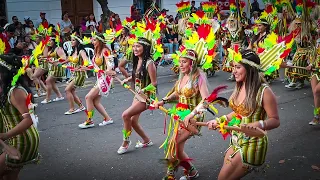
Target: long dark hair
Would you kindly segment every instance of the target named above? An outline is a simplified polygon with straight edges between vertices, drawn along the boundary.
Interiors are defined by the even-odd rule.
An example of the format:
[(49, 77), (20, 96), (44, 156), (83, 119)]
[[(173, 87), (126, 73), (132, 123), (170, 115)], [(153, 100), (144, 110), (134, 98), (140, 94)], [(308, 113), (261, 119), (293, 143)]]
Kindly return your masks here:
[[(242, 86), (245, 85), (246, 96), (244, 100), (244, 104), (245, 108), (252, 112), (256, 109), (258, 104), (256, 100), (256, 99), (259, 89), (263, 83), (265, 83), (264, 79), (261, 75), (258, 68), (251, 66), (240, 61), (241, 65), (243, 65), (246, 71), (246, 76), (244, 81), (242, 82), (238, 82), (236, 83), (236, 87), (230, 99), (235, 100), (238, 96)], [(241, 51), (242, 58), (252, 62), (258, 65), (260, 65), (260, 59), (258, 55), (252, 50), (248, 49), (249, 50), (245, 50)]]
[(84, 45), (81, 44), (78, 40), (79, 39), (73, 38), (76, 40), (77, 44), (77, 46), (76, 47), (72, 47), (72, 50), (70, 55), (72, 56), (75, 52), (77, 48), (78, 55), (82, 49), (83, 51), (84, 49)]
[(263, 24), (266, 28), (266, 32), (265, 36), (264, 36), (260, 39), (259, 40), (260, 36), (260, 33), (256, 35), (254, 35), (252, 39), (251, 44), (255, 43), (256, 41), (260, 41), (266, 38), (267, 35), (271, 33), (270, 32), (271, 28), (269, 24)]
[[(12, 87), (11, 84), (12, 81), (14, 76), (15, 76), (22, 65), (21, 58), (13, 54), (7, 54), (3, 55), (0, 55), (0, 59), (4, 61), (9, 65), (12, 66), (11, 70), (10, 70), (5, 67), (1, 65), (0, 66), (0, 91), (1, 89), (0, 98), (0, 108), (4, 107), (6, 105), (8, 98), (8, 94), (11, 87)], [(31, 91), (27, 84), (26, 85), (25, 79), (26, 79), (24, 75), (21, 75), (18, 80), (16, 84), (16, 86), (21, 86), (25, 89), (26, 89), (28, 93), (31, 93)]]
[[(139, 70), (138, 68), (138, 75), (140, 79), (146, 79), (147, 75), (147, 69), (146, 64), (149, 59), (152, 59), (150, 51), (151, 51), (151, 47), (151, 43), (148, 39), (140, 37), (139, 39), (138, 37), (138, 41), (146, 42), (146, 43), (150, 44), (150, 45), (147, 45), (143, 43), (138, 43), (143, 46), (143, 51), (142, 55), (143, 61), (141, 66)], [(133, 84), (135, 83), (136, 73), (137, 72), (137, 68), (139, 57), (133, 55), (133, 67), (132, 76)]]

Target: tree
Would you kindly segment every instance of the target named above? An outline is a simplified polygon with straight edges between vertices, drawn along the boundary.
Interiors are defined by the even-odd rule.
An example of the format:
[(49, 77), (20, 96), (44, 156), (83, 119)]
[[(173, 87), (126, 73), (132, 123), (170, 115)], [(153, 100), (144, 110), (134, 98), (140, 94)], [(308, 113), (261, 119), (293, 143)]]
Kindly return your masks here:
[(102, 18), (103, 26), (103, 32), (107, 29), (111, 28), (110, 27), (109, 21), (111, 16), (111, 14), (115, 13), (109, 9), (108, 4), (108, 0), (98, 0), (96, 1), (100, 4), (103, 14), (103, 20)]

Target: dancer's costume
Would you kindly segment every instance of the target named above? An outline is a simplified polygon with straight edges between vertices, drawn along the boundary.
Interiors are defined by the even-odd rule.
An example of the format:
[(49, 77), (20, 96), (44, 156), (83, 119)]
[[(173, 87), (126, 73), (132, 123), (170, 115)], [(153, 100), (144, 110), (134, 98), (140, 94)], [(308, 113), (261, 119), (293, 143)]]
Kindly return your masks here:
[(286, 36), (289, 32), (288, 30), (290, 22), (291, 21), (293, 20), (295, 14), (291, 4), (291, 1), (287, 0), (276, 0), (275, 5), (276, 9), (277, 7), (278, 17), (278, 21), (277, 26), (275, 31), (278, 35), (282, 36)]
[[(310, 20), (310, 13), (315, 4), (313, 2), (309, 1), (306, 2), (302, 0), (298, 0), (296, 8), (297, 14), (296, 19), (290, 24), (291, 31), (300, 30), (300, 32), (296, 35), (295, 42), (297, 49), (294, 55), (293, 60), (293, 66), (307, 67), (310, 63), (311, 64), (314, 58), (314, 46), (311, 34), (312, 24)], [(284, 87), (289, 88), (295, 88), (299, 89), (304, 87), (304, 81), (309, 79), (310, 75), (310, 72), (306, 70), (298, 68), (289, 68), (287, 74), (290, 80), (290, 84), (289, 84)], [(300, 22), (301, 28), (296, 27), (296, 24), (299, 24)]]
[[(174, 87), (174, 92), (178, 94), (179, 97), (178, 102), (173, 108), (168, 111), (171, 118), (168, 127), (168, 135), (165, 141), (161, 147), (163, 147), (166, 155), (166, 159), (170, 157), (176, 159), (176, 152), (177, 148), (175, 140), (178, 134), (178, 130), (180, 129), (179, 121), (184, 119), (189, 114), (196, 109), (197, 105), (203, 103), (199, 88), (199, 84), (206, 79), (200, 74), (198, 76), (192, 77), (196, 71), (197, 68), (207, 69), (212, 67), (212, 62), (215, 56), (216, 45), (215, 34), (210, 22), (206, 15), (198, 11), (190, 20), (192, 21), (198, 19), (196, 22), (200, 25), (196, 31), (191, 27), (186, 30), (186, 39), (174, 59), (174, 63), (178, 66), (180, 57), (191, 59), (194, 65), (192, 67), (190, 80), (182, 87), (180, 86), (181, 78), (177, 81)], [(168, 162), (167, 176), (163, 179), (174, 179), (174, 173), (177, 169), (179, 165), (183, 166), (185, 169), (185, 174), (187, 178), (194, 169), (194, 168), (187, 160), (183, 160), (180, 162)], [(200, 114), (193, 117), (198, 121), (204, 121), (204, 114)], [(162, 101), (167, 102), (166, 97)]]
[[(60, 58), (56, 52), (58, 48), (60, 48), (61, 39), (60, 38), (60, 26), (58, 23), (56, 27), (56, 32), (54, 36), (51, 36), (51, 40), (55, 40), (55, 41), (57, 44), (57, 48), (55, 49), (48, 55), (51, 62), (62, 62), (66, 60), (60, 59)], [(51, 63), (49, 63), (49, 70), (48, 75), (51, 76), (55, 78), (60, 78), (65, 77), (66, 73), (65, 75), (66, 72), (64, 67), (60, 65), (54, 65)]]
[[(189, 0), (187, 1), (180, 0), (182, 1), (176, 4), (176, 5), (178, 9), (177, 10), (181, 15), (181, 19), (179, 19), (178, 24), (177, 30), (179, 37), (179, 41), (180, 39), (182, 43), (184, 42), (186, 38), (185, 37), (185, 30), (187, 29), (188, 25), (188, 21), (190, 17), (191, 11), (191, 5)], [(175, 65), (172, 65), (174, 66), (170, 69), (175, 73), (178, 74), (179, 72), (179, 67)]]
[[(129, 47), (127, 52), (132, 53), (133, 44), (136, 43), (142, 44), (146, 46), (150, 46), (150, 54), (153, 56), (148, 59), (143, 59), (144, 63), (146, 63), (146, 66), (135, 72), (135, 79), (133, 79), (134, 83), (134, 90), (137, 94), (143, 92), (144, 96), (145, 94), (146, 100), (144, 101), (140, 101), (140, 98), (135, 97), (135, 99), (141, 102), (146, 104), (146, 108), (149, 108), (150, 104), (156, 99), (156, 87), (152, 85), (149, 73), (148, 72), (148, 67), (153, 64), (155, 60), (162, 56), (163, 48), (160, 40), (161, 34), (160, 35), (161, 27), (160, 29), (161, 24), (160, 20), (154, 21), (150, 19), (147, 19), (147, 22), (137, 23), (135, 27), (131, 31), (132, 34), (129, 40)], [(123, 141), (130, 141), (129, 136), (130, 138), (131, 132), (124, 129), (123, 132)], [(152, 43), (138, 39), (138, 38), (142, 37), (150, 41)], [(124, 86), (125, 88), (129, 88), (129, 86)]]
[[(133, 55), (132, 51), (130, 52), (127, 51), (128, 47), (129, 47), (129, 43), (127, 38), (124, 39), (123, 39), (119, 42), (120, 44), (120, 50), (122, 54), (123, 52), (123, 56), (124, 58), (127, 62), (131, 62), (133, 57)], [(130, 32), (135, 25), (135, 21), (130, 18), (127, 17), (126, 19), (122, 21), (122, 28), (121, 26), (119, 30), (117, 26), (117, 30), (122, 31), (124, 27), (125, 28), (129, 31), (129, 35), (131, 34)]]
[[(262, 47), (266, 38), (274, 31), (277, 26), (279, 22), (277, 16), (277, 9), (271, 4), (273, 3), (266, 3), (265, 6), (266, 7), (264, 11), (262, 12), (260, 17), (257, 19), (255, 23), (258, 24), (263, 24), (270, 27), (270, 32), (265, 32), (265, 35), (264, 35), (253, 42), (253, 40), (251, 43), (252, 49), (258, 53), (259, 48), (263, 48)], [(279, 72), (277, 71), (279, 70), (275, 71), (270, 75), (265, 75), (266, 80), (270, 83), (273, 80), (279, 77)], [(260, 37), (260, 33), (256, 35), (259, 37)], [(255, 32), (258, 30), (254, 29)]]
[[(279, 69), (283, 59), (290, 53), (293, 42), (293, 37), (287, 37), (283, 39), (272, 33), (272, 36), (268, 36), (258, 53), (260, 60), (260, 65), (248, 60), (242, 58), (242, 56), (239, 52), (236, 46), (236, 50), (228, 49), (229, 53), (229, 59), (233, 60), (234, 62), (246, 64), (263, 72), (268, 75), (272, 74), (275, 70)], [(230, 142), (230, 146), (228, 149), (232, 148), (235, 152), (228, 158), (233, 158), (237, 153), (241, 154), (242, 163), (248, 167), (248, 170), (251, 170), (255, 167), (261, 166), (265, 162), (266, 152), (267, 152), (268, 140), (267, 135), (261, 138), (253, 137), (249, 137), (242, 133), (234, 131), (229, 132), (232, 136)], [(237, 105), (233, 102), (232, 97), (229, 101), (229, 104), (234, 113), (232, 120), (226, 122), (228, 117), (224, 116), (217, 118), (218, 123), (228, 124), (232, 124), (234, 126), (239, 126), (242, 124), (246, 124), (260, 121), (261, 120), (265, 120), (267, 116), (266, 112), (263, 107), (263, 98), (264, 90), (269, 86), (265, 84), (262, 84), (258, 91), (256, 99), (257, 104), (257, 108), (250, 112), (248, 109), (246, 109), (243, 103)]]
[[(105, 74), (105, 72), (108, 68), (109, 67), (114, 67), (114, 63), (113, 56), (110, 51), (105, 51), (103, 55), (101, 51), (101, 54), (95, 54), (92, 60), (91, 65), (88, 65), (88, 68), (91, 68), (96, 74), (97, 79), (96, 83), (94, 87), (99, 89), (99, 95), (104, 96), (108, 96), (111, 88), (112, 82), (112, 77), (108, 75)], [(103, 34), (103, 38), (99, 36), (94, 32), (91, 34), (92, 38), (95, 38), (102, 42), (106, 44), (110, 44), (114, 41), (117, 34), (114, 30), (106, 30)], [(80, 124), (79, 123), (79, 128), (86, 129), (84, 128), (94, 127), (94, 123), (93, 123), (92, 119), (94, 115), (94, 110), (85, 110), (85, 111), (87, 115), (87, 119), (84, 123)], [(86, 37), (85, 37), (83, 41), (85, 41)], [(85, 63), (88, 64), (90, 63)]]
[[(88, 66), (89, 63), (87, 59), (83, 59), (81, 55), (81, 50), (75, 58), (73, 55), (71, 55), (69, 56), (69, 60), (71, 64), (71, 72), (72, 70), (73, 69), (77, 69), (84, 66)], [(74, 85), (77, 87), (83, 87), (87, 76), (86, 73), (86, 71), (74, 71), (72, 72), (72, 76), (69, 81), (69, 82), (74, 81)], [(77, 40), (80, 44), (84, 44), (84, 43), (80, 37), (78, 37), (75, 33), (71, 35), (71, 38), (73, 38)]]
[[(220, 29), (220, 23), (217, 21), (220, 19), (219, 8), (217, 4), (217, 2), (202, 2), (202, 9), (211, 23), (213, 30), (215, 34), (219, 34), (218, 33)], [(212, 62), (212, 67), (207, 70), (206, 71), (208, 77), (211, 76), (212, 76), (216, 73), (214, 72), (217, 71), (221, 68), (219, 68), (219, 56), (216, 56)], [(217, 51), (220, 49), (216, 48), (216, 52)], [(216, 18), (214, 17), (219, 16)], [(219, 37), (215, 38), (218, 39)]]
[[(36, 128), (37, 127), (38, 119), (34, 114), (34, 105), (31, 101), (31, 95), (21, 86), (17, 85), (17, 82), (21, 75), (25, 73), (25, 69), (33, 63), (34, 59), (27, 62), (23, 62), (21, 63), (27, 66), (21, 67), (13, 78), (11, 83), (11, 87), (6, 87), (10, 89), (9, 90), (4, 104), (0, 109), (0, 115), (1, 119), (0, 124), (0, 130), (2, 134), (9, 131), (15, 127), (23, 120), (25, 115), (30, 115), (33, 123), (27, 130), (20, 134), (7, 140), (10, 146), (12, 146), (18, 150), (21, 154), (20, 160), (16, 160), (12, 159), (8, 156), (6, 156), (6, 164), (9, 169), (21, 168), (25, 165), (30, 163), (34, 163), (38, 162), (39, 158), (38, 148), (40, 139), (39, 134)], [(28, 97), (25, 102), (20, 103), (25, 103), (28, 107), (29, 112), (22, 115), (11, 103), (10, 99), (12, 92), (16, 89), (20, 89), (24, 91)], [(11, 65), (13, 58), (8, 57), (12, 55), (5, 55), (0, 58), (0, 66), (1, 66), (10, 70), (17, 67)], [(0, 48), (2, 44), (0, 41)]]
[[(233, 0), (230, 0), (230, 13), (231, 13), (227, 21), (225, 34), (226, 40), (223, 44), (225, 49), (229, 48), (229, 47), (234, 49), (234, 46), (239, 46), (242, 50), (243, 46), (243, 41), (245, 37), (244, 31), (241, 25), (241, 17), (242, 11), (246, 3)], [(230, 65), (229, 62), (231, 62), (227, 59), (228, 55), (226, 53), (225, 59), (223, 63), (223, 67), (222, 69), (223, 71), (231, 73), (233, 68), (231, 63)], [(229, 80), (233, 80), (233, 75), (232, 73), (229, 79)], [(239, 3), (240, 7), (237, 5)], [(228, 43), (229, 40), (231, 44)]]

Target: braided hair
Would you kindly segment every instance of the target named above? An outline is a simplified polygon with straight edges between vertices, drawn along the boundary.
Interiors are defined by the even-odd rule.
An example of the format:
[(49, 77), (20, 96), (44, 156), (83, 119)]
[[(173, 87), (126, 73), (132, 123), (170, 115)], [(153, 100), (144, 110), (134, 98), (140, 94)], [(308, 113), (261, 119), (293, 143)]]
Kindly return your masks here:
[[(6, 54), (4, 55), (0, 55), (0, 59), (4, 61), (9, 65), (11, 66), (11, 70), (10, 70), (6, 67), (0, 65), (0, 108), (4, 107), (6, 105), (8, 97), (8, 94), (10, 90), (13, 77), (17, 74), (18, 71), (23, 65), (21, 61), (21, 58), (13, 54)], [(21, 75), (18, 80), (16, 84), (16, 86), (21, 86), (25, 89), (26, 89), (28, 93), (32, 93), (25, 81), (25, 76)]]

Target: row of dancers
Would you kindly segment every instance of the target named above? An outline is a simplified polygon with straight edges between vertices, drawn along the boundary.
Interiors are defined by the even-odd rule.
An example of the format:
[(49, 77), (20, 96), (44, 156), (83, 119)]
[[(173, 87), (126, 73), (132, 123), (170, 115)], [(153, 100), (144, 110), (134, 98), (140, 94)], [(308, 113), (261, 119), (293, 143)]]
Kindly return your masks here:
[[(65, 68), (72, 70), (73, 75), (66, 89), (67, 98), (70, 104), (70, 108), (65, 114), (72, 114), (76, 112), (85, 111), (87, 116), (86, 121), (78, 125), (84, 129), (94, 126), (94, 108), (104, 117), (100, 127), (114, 122), (101, 104), (101, 98), (109, 93), (115, 75), (112, 52), (106, 45), (114, 40), (115, 36), (128, 28), (131, 34), (127, 41), (125, 57), (130, 57), (133, 64), (132, 74), (120, 81), (123, 87), (133, 91), (134, 97), (131, 105), (121, 114), (124, 122), (122, 143), (117, 151), (119, 155), (127, 152), (131, 146), (130, 137), (133, 129), (143, 140), (136, 144), (136, 148), (150, 147), (154, 144), (139, 123), (139, 117), (141, 113), (149, 109), (161, 109), (166, 103), (176, 103), (169, 111), (173, 127), (168, 127), (168, 131), (174, 129), (174, 133), (167, 137), (162, 147), (164, 148), (168, 167), (164, 179), (176, 179), (175, 173), (181, 165), (184, 170), (184, 175), (180, 179), (194, 179), (201, 175), (184, 150), (185, 143), (192, 136), (199, 135), (201, 128), (193, 121), (204, 122), (206, 109), (215, 109), (212, 102), (207, 103), (209, 99), (217, 99), (217, 92), (209, 93), (205, 71), (212, 68), (215, 52), (217, 47), (215, 43), (219, 35), (214, 23), (208, 23), (206, 14), (193, 24), (184, 19), (186, 23), (184, 39), (182, 45), (174, 58), (175, 63), (179, 69), (179, 76), (171, 91), (161, 100), (157, 98), (157, 85), (156, 66), (154, 60), (160, 57), (163, 51), (161, 43), (159, 44), (161, 21), (150, 21), (138, 23), (134, 26), (127, 21), (120, 32), (107, 31), (103, 34), (92, 34), (91, 42), (94, 47), (94, 56), (91, 63), (88, 62), (88, 56), (81, 46), (88, 43), (86, 39), (82, 39), (75, 34), (71, 35), (73, 50), (68, 58), (59, 44), (59, 34), (48, 37), (48, 32), (38, 32), (38, 38), (43, 38), (39, 46), (42, 55), (31, 58), (25, 63), (17, 56), (10, 54), (0, 55), (0, 79), (1, 83), (0, 112), (2, 119), (0, 123), (0, 139), (7, 142), (21, 152), (20, 160), (11, 159), (5, 152), (0, 155), (0, 177), (7, 179), (17, 179), (19, 172), (25, 164), (37, 162), (39, 158), (38, 148), (40, 139), (37, 129), (32, 102), (24, 104), (19, 102), (29, 101), (30, 90), (23, 81), (23, 69), (33, 63), (39, 65), (34, 74), (34, 80), (38, 90), (41, 85), (40, 76), (48, 71), (45, 89), (47, 93), (42, 103), (49, 103), (52, 90), (58, 95), (53, 101), (64, 100), (54, 81), (64, 76)], [(235, 44), (229, 49), (226, 64), (232, 65), (232, 73), (236, 81), (234, 91), (229, 99), (230, 113), (206, 122), (209, 129), (225, 128), (224, 126), (244, 126), (268, 131), (279, 127), (280, 123), (276, 99), (272, 90), (265, 80), (265, 76), (269, 76), (282, 66), (286, 67), (282, 62), (291, 50), (292, 40), (296, 37), (302, 37), (296, 35), (281, 39), (278, 35), (275, 42), (271, 42), (271, 47), (264, 46), (256, 49), (248, 49), (242, 50)], [(262, 166), (265, 162), (268, 144), (267, 136), (259, 137), (249, 136), (240, 130), (229, 131), (225, 130), (223, 136), (230, 135), (230, 146), (226, 151), (223, 164), (217, 179), (239, 179), (245, 176), (253, 170)], [(97, 73), (97, 81), (95, 85), (86, 96), (86, 108), (76, 93), (76, 87), (82, 87), (86, 78), (86, 74), (89, 70)], [(188, 18), (190, 2), (181, 2), (177, 8)], [(271, 25), (270, 17), (261, 17), (258, 22), (262, 29)], [(312, 80), (312, 86), (315, 94), (317, 93), (318, 81)], [(262, 33), (266, 40), (273, 38), (275, 34)], [(319, 107), (315, 112), (315, 120), (319, 121)], [(266, 44), (261, 37), (257, 44)], [(188, 127), (196, 128), (195, 132), (188, 131)], [(314, 77), (318, 77), (318, 71), (313, 71)], [(301, 28), (297, 22), (297, 29)], [(71, 66), (66, 65), (70, 62)]]

